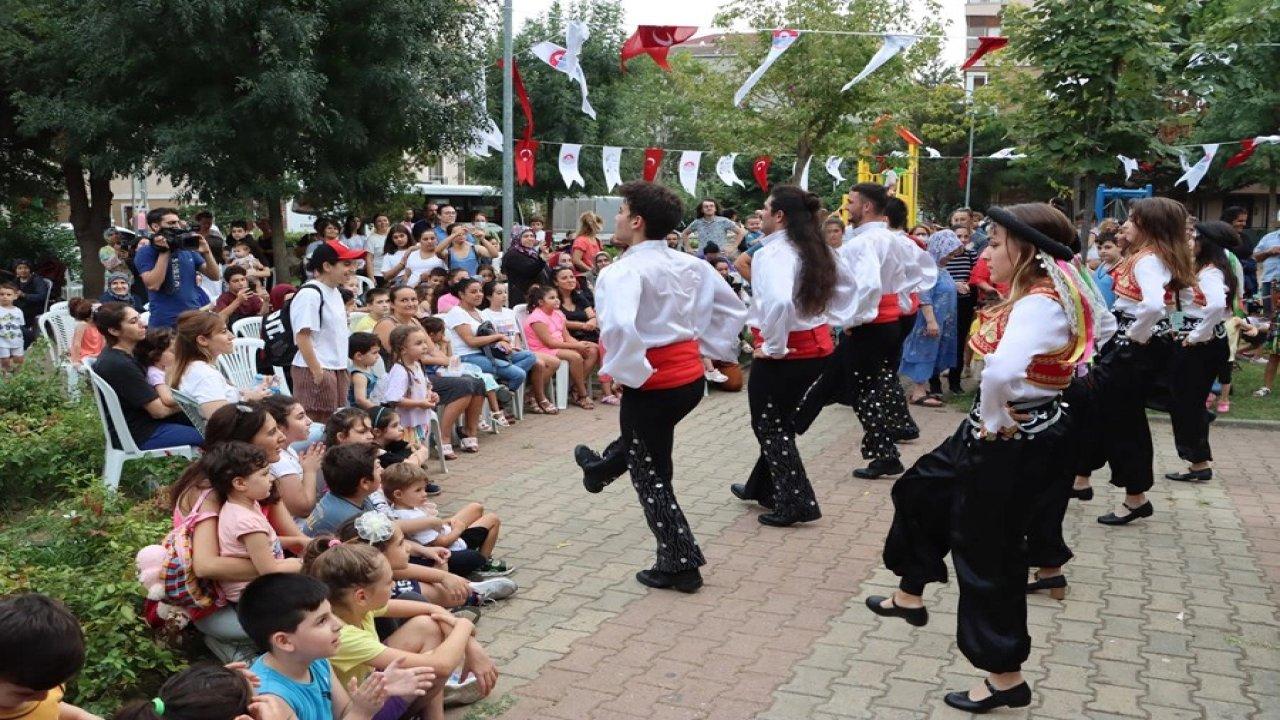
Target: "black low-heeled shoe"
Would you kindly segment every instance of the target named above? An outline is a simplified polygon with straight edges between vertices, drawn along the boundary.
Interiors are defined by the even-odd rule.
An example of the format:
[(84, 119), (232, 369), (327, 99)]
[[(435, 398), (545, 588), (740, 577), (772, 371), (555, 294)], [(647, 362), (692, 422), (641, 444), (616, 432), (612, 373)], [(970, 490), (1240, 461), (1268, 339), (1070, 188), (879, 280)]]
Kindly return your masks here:
[(867, 468), (856, 468), (852, 473), (854, 477), (862, 479), (876, 479), (887, 476), (894, 475), (899, 475), (905, 472), (905, 468), (897, 458), (884, 458), (880, 459), (872, 459)]
[[(905, 620), (908, 624), (918, 627), (928, 624), (928, 611), (926, 607), (914, 608), (906, 608), (898, 606), (893, 602), (891, 597), (879, 596), (869, 596), (865, 601), (868, 608), (874, 613), (883, 617), (899, 617)], [(882, 603), (887, 599), (892, 603), (889, 607), (883, 607)]]
[(751, 502), (756, 502), (761, 506), (770, 510), (774, 509), (774, 504), (771, 498), (755, 498), (748, 495), (746, 489), (746, 485), (741, 483), (735, 483), (730, 485), (731, 494), (738, 499)]
[(948, 693), (943, 700), (949, 706), (964, 711), (976, 714), (982, 714), (1001, 707), (1019, 708), (1028, 706), (1031, 701), (1031, 691), (1029, 685), (1025, 682), (1006, 690), (997, 690), (989, 680), (984, 680), (985, 685), (992, 694), (988, 697), (981, 700), (970, 699), (968, 691), (960, 691)]
[(819, 509), (815, 505), (810, 511), (792, 514), (776, 511), (762, 514), (757, 517), (757, 521), (764, 525), (778, 527), (785, 527), (802, 522), (810, 522), (820, 519), (822, 515)]
[(703, 586), (703, 580), (697, 568), (678, 572), (667, 572), (652, 568), (645, 570), (638, 571), (635, 576), (637, 581), (646, 586), (659, 589), (672, 589), (687, 593), (694, 593)]
[(1166, 473), (1164, 477), (1169, 480), (1185, 482), (1204, 482), (1212, 479), (1213, 475), (1212, 467), (1199, 470), (1189, 470), (1184, 473), (1172, 472)]
[(1083, 501), (1091, 501), (1095, 495), (1092, 486), (1081, 489), (1073, 488), (1071, 492), (1072, 498)]
[(1048, 589), (1050, 597), (1056, 600), (1061, 600), (1065, 598), (1066, 590), (1068, 583), (1065, 575), (1060, 575), (1042, 578), (1036, 573), (1034, 581), (1027, 584), (1025, 593), (1029, 594)]
[(1152, 503), (1149, 501), (1136, 508), (1132, 508), (1125, 504), (1124, 507), (1130, 511), (1127, 515), (1119, 516), (1112, 512), (1098, 518), (1098, 522), (1105, 525), (1116, 526), (1125, 525), (1137, 519), (1151, 517), (1154, 513)]

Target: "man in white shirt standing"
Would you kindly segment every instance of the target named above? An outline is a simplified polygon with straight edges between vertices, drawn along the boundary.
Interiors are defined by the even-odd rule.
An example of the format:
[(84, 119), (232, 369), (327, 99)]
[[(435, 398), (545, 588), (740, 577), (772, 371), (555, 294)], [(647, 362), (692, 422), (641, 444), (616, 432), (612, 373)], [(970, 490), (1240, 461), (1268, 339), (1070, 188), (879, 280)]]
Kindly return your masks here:
[(350, 380), (348, 370), (348, 348), (349, 332), (346, 313), (339, 289), (354, 276), (357, 261), (366, 257), (367, 251), (350, 249), (337, 240), (331, 240), (318, 245), (307, 262), (306, 269), (313, 274), (313, 279), (303, 284), (289, 303), (289, 315), (297, 351), (292, 364), (291, 373), (294, 396), (313, 421), (325, 422), (335, 410), (346, 405)]

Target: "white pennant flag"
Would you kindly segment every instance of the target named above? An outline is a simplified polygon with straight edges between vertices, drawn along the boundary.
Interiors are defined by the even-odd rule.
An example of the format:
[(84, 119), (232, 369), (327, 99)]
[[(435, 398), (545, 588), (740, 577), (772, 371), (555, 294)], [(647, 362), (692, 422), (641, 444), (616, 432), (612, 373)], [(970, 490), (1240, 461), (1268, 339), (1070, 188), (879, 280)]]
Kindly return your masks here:
[(1008, 147), (997, 151), (989, 156), (991, 159), (1015, 159), (1024, 158), (1025, 154), (1016, 153), (1016, 148), (1012, 147)]
[(1269, 135), (1267, 136), (1255, 136), (1254, 141), (1255, 145), (1268, 144), (1280, 144), (1280, 135)]
[(1122, 166), (1125, 171), (1125, 182), (1129, 181), (1131, 176), (1138, 168), (1138, 161), (1132, 158), (1122, 155), (1116, 155), (1117, 159), (1122, 163)]
[(925, 150), (929, 158), (938, 158), (942, 157), (939, 151), (931, 147), (925, 147)]
[(1184, 173), (1188, 172), (1191, 168), (1191, 165), (1187, 162), (1185, 150), (1178, 150), (1178, 156), (1180, 167)]
[(588, 87), (584, 72), (579, 61), (579, 57), (582, 46), (589, 37), (589, 31), (584, 22), (574, 20), (568, 23), (566, 34), (567, 49), (554, 43), (546, 42), (538, 43), (531, 48), (532, 53), (556, 70), (565, 74), (580, 85), (582, 97), (582, 111), (592, 118), (596, 118), (596, 113), (588, 100)]
[(1216, 144), (1205, 144), (1201, 146), (1205, 154), (1194, 166), (1187, 168), (1182, 176), (1176, 181), (1175, 185), (1185, 182), (1189, 192), (1193, 192), (1207, 173), (1220, 145)]
[(620, 173), (620, 159), (622, 148), (618, 147), (605, 146), (602, 151), (602, 157), (603, 169), (607, 190), (610, 191), (616, 186), (622, 184)]
[(868, 62), (861, 72), (841, 88), (842, 93), (851, 87), (867, 77), (873, 72), (895, 56), (911, 47), (919, 40), (919, 36), (907, 35), (885, 34), (883, 44)]
[(489, 158), (491, 150), (501, 151), (503, 147), (503, 135), (492, 118), (486, 115), (485, 119), (486, 123), (476, 134), (474, 141), (468, 152), (472, 157)]
[(679, 163), (679, 178), (682, 186), (689, 195), (696, 195), (696, 189), (698, 169), (702, 152), (698, 151), (684, 151), (681, 155)]
[(770, 67), (799, 37), (799, 33), (791, 29), (781, 29), (773, 31), (770, 49), (762, 64), (751, 73), (734, 95), (734, 107), (740, 106), (743, 100)]
[(827, 173), (832, 176), (837, 183), (844, 183), (845, 179), (840, 171), (840, 167), (843, 161), (839, 156), (829, 156), (826, 161), (824, 166)]
[(801, 189), (808, 191), (809, 187), (809, 172), (812, 159), (812, 154), (807, 160), (801, 172), (798, 184)]
[(723, 183), (729, 186), (735, 186), (743, 187), (744, 183), (736, 176), (734, 165), (737, 153), (722, 156), (717, 160), (716, 169), (717, 174)]
[(560, 150), (558, 161), (558, 167), (567, 188), (572, 188), (575, 182), (585, 188), (585, 182), (580, 173), (578, 165), (581, 148), (581, 144), (562, 144)]

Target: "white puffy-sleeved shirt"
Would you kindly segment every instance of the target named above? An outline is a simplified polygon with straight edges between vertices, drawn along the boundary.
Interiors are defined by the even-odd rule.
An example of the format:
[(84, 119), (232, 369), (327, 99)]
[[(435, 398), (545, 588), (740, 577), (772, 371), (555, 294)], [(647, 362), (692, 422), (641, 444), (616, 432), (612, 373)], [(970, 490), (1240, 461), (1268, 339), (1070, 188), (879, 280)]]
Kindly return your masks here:
[(760, 239), (762, 246), (752, 258), (752, 302), (748, 324), (759, 331), (762, 339), (761, 351), (772, 356), (780, 356), (787, 352), (788, 334), (830, 324), (844, 327), (856, 325), (859, 318), (874, 317), (881, 294), (877, 268), (866, 262), (851, 267), (837, 252), (835, 259), (837, 271), (835, 287), (825, 312), (818, 315), (801, 317), (795, 302), (795, 287), (799, 281), (801, 260), (797, 250), (787, 237), (784, 229)]
[(1191, 344), (1203, 343), (1213, 338), (1215, 327), (1227, 318), (1228, 312), (1226, 300), (1227, 288), (1224, 276), (1220, 269), (1212, 265), (1207, 265), (1197, 273), (1197, 287), (1181, 289), (1179, 295), (1184, 315), (1199, 321), (1195, 328), (1187, 335), (1186, 341)]
[(937, 281), (938, 271), (937, 263), (928, 253), (903, 232), (897, 231), (894, 236), (899, 244), (905, 243), (901, 250), (902, 254), (909, 259), (909, 264), (914, 266), (918, 269), (916, 284), (907, 290), (899, 293), (899, 307), (904, 314), (912, 311), (911, 293), (921, 294), (932, 290)]
[(995, 351), (986, 355), (980, 382), (981, 403), (980, 408), (981, 422), (986, 432), (993, 433), (1016, 424), (1008, 412), (1007, 403), (1014, 400), (1021, 401), (1052, 398), (1061, 391), (1027, 382), (1027, 370), (1035, 356), (1050, 354), (1063, 348), (1071, 339), (1070, 327), (1065, 311), (1057, 301), (1044, 295), (1030, 294), (1016, 301), (1011, 309), (1006, 326)]
[(649, 349), (663, 347), (687, 340), (698, 340), (701, 355), (725, 362), (737, 361), (740, 335), (747, 316), (746, 308), (729, 285), (707, 261), (668, 248), (664, 239), (642, 241), (632, 246), (600, 273), (595, 288), (596, 311), (605, 358), (601, 371), (628, 387), (641, 388), (654, 371), (645, 354)]
[[(886, 222), (869, 222), (846, 230), (844, 242), (839, 251), (851, 268), (863, 263), (871, 263), (880, 277), (881, 294), (906, 294), (917, 291), (925, 281), (925, 272), (918, 260), (919, 248), (907, 238), (889, 229)], [(874, 315), (869, 319), (854, 324), (864, 324), (875, 319)], [(931, 263), (936, 280), (936, 264)], [(911, 303), (906, 299), (908, 309)]]
[(1167, 317), (1167, 309), (1164, 303), (1165, 286), (1172, 280), (1172, 274), (1159, 257), (1153, 254), (1147, 254), (1137, 260), (1132, 269), (1134, 279), (1141, 289), (1142, 301), (1136, 301), (1117, 293), (1114, 309), (1134, 317), (1135, 321), (1127, 330), (1126, 335), (1132, 341), (1143, 344), (1149, 341), (1157, 324)]

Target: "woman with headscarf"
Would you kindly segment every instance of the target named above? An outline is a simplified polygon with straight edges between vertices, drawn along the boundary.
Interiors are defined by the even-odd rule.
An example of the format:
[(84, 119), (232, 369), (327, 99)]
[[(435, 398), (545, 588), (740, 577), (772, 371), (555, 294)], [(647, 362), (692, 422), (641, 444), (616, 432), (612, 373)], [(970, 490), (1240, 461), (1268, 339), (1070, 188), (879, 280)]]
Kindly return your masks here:
[[(938, 373), (954, 365), (957, 355), (956, 337), (958, 330), (957, 289), (952, 277), (947, 272), (939, 272), (932, 289), (919, 293), (920, 310), (904, 343), (899, 372), (906, 375), (914, 384), (907, 398), (911, 404), (926, 407), (942, 407), (941, 388)], [(964, 249), (957, 235), (951, 230), (942, 230), (930, 236), (927, 243), (927, 251), (939, 268), (944, 268), (949, 260)], [(926, 388), (926, 382), (939, 382), (938, 386)]]
[(526, 228), (519, 234), (517, 242), (511, 244), (501, 258), (501, 269), (507, 278), (509, 298), (517, 298), (516, 302), (523, 302), (531, 285), (545, 283), (548, 265), (546, 248), (538, 241), (536, 232), (531, 228)]

